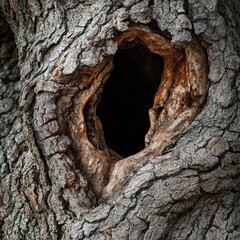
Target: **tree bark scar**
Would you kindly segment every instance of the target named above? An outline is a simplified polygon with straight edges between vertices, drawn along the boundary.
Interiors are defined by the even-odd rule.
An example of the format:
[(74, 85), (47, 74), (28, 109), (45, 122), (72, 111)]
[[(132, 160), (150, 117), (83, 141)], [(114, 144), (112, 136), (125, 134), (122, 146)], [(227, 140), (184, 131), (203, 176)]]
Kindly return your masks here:
[[(155, 95), (153, 105), (149, 112), (150, 128), (145, 137), (145, 148), (138, 153), (123, 159), (116, 165), (116, 155), (110, 154), (115, 151), (110, 149), (104, 138), (104, 131), (101, 122), (96, 114), (96, 110), (101, 94), (114, 66), (112, 59), (106, 60), (96, 67), (83, 70), (79, 77), (79, 84), (86, 78), (84, 74), (92, 73), (92, 80), (90, 88), (80, 94), (75, 102), (69, 123), (69, 129), (75, 152), (81, 154), (81, 165), (95, 192), (100, 197), (104, 188), (103, 196), (107, 198), (113, 195), (117, 190), (121, 188), (127, 173), (134, 171), (137, 166), (126, 162), (134, 162), (135, 157), (140, 162), (145, 162), (145, 156), (159, 154), (169, 142), (173, 140), (181, 130), (183, 125), (192, 121), (202, 106), (202, 103), (206, 96), (207, 88), (207, 73), (205, 56), (197, 40), (193, 36), (193, 42), (185, 49), (176, 48), (165, 38), (151, 31), (148, 27), (139, 25), (133, 25), (125, 32), (118, 35), (115, 40), (119, 47), (132, 43), (136, 40), (140, 42), (151, 52), (158, 55), (164, 59), (164, 67), (161, 82)], [(189, 103), (189, 96), (192, 96), (191, 101), (191, 106)], [(114, 172), (118, 172), (117, 176), (111, 174)], [(193, 94), (199, 97), (193, 98)]]

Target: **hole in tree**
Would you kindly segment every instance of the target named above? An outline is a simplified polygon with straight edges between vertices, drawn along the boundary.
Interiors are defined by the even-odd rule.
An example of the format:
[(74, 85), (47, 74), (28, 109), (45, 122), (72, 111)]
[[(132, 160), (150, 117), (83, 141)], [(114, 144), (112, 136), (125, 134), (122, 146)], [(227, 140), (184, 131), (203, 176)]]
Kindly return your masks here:
[(150, 125), (148, 110), (152, 107), (155, 94), (158, 88), (163, 70), (163, 58), (151, 52), (141, 43), (134, 41), (122, 47), (114, 56), (114, 68), (111, 73), (110, 77), (105, 84), (100, 101), (97, 108), (97, 114), (101, 121), (103, 127), (105, 139), (108, 147), (124, 157), (132, 155), (144, 149), (144, 138), (149, 129)]

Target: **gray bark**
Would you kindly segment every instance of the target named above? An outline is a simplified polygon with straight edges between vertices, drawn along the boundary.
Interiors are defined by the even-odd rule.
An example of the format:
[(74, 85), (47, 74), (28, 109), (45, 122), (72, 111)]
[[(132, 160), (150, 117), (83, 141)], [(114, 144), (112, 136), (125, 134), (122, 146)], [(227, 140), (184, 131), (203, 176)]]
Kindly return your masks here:
[[(234, 0), (225, 1), (221, 0), (201, 1), (194, 0), (164, 1), (133, 0), (117, 1), (63, 1), (30, 0), (14, 1), (1, 0), (0, 33), (0, 92), (1, 96), (0, 115), (0, 239), (7, 239), (154, 239), (240, 239), (240, 144), (239, 140), (240, 128), (240, 32), (240, 4)], [(177, 49), (187, 49), (192, 43), (194, 33), (207, 55), (209, 85), (207, 98), (201, 111), (191, 123), (185, 123), (174, 139), (174, 145), (171, 138), (163, 149), (145, 156), (136, 155), (138, 159), (129, 158), (125, 165), (129, 168), (118, 189), (110, 191), (112, 185), (108, 182), (111, 177), (96, 178), (104, 171), (108, 172), (114, 166), (94, 170), (96, 175), (82, 166), (83, 161), (91, 159), (90, 145), (85, 145), (84, 138), (76, 139), (69, 128), (82, 125), (82, 117), (70, 119), (75, 113), (81, 99), (95, 88), (90, 77), (94, 75), (93, 69), (117, 52), (116, 35), (126, 32), (134, 24), (152, 26), (153, 21), (158, 27), (158, 34), (171, 39), (171, 45)], [(103, 148), (101, 157), (107, 161), (109, 157), (108, 148)], [(99, 188), (95, 188), (94, 183), (103, 181)], [(87, 76), (87, 72), (91, 73), (85, 82), (83, 76)], [(115, 166), (119, 166), (124, 160), (119, 160)]]

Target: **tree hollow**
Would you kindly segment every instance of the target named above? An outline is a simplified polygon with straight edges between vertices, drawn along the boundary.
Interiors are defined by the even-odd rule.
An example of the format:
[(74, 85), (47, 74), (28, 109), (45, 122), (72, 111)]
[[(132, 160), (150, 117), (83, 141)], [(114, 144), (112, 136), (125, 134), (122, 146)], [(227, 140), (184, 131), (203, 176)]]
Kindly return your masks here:
[(145, 147), (144, 138), (149, 129), (150, 125), (148, 110), (153, 107), (154, 96), (157, 91), (163, 71), (163, 58), (158, 55), (151, 52), (142, 44), (136, 41), (127, 44), (115, 54), (113, 61), (114, 63), (114, 67), (109, 78), (105, 84), (100, 103), (98, 104), (97, 113), (101, 121), (103, 127), (105, 139), (108, 146), (110, 148), (122, 156), (125, 157), (132, 155), (140, 151)]
[(98, 65), (92, 68), (82, 68), (72, 83), (78, 86), (79, 92), (74, 95), (72, 110), (68, 116), (68, 123), (72, 150), (86, 175), (97, 196), (108, 198), (122, 187), (127, 176), (144, 164), (152, 157), (166, 152), (169, 145), (173, 145), (182, 128), (191, 122), (199, 112), (204, 104), (207, 91), (207, 67), (205, 54), (197, 39), (193, 35), (193, 41), (184, 49), (174, 47), (166, 38), (154, 33), (148, 28), (144, 26), (134, 26), (127, 31), (116, 36), (115, 40), (119, 50), (114, 56), (108, 56)]

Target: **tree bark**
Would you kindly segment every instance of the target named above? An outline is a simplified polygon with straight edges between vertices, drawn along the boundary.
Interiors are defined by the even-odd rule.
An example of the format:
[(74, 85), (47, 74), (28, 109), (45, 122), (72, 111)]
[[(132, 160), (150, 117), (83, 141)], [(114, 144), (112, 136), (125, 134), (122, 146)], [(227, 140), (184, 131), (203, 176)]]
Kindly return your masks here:
[[(88, 1), (2, 0), (0, 4), (0, 63), (0, 92), (1, 96), (0, 121), (0, 239), (7, 239), (154, 239), (240, 239), (240, 76), (240, 17), (240, 5), (237, 0), (201, 1), (194, 0), (152, 1), (148, 0), (102, 1)], [(101, 121), (96, 112), (104, 87), (114, 68), (114, 55), (126, 45), (138, 42), (144, 45), (148, 50), (164, 59), (164, 68), (159, 87), (154, 97), (153, 105), (149, 112), (150, 127), (145, 137), (145, 148), (132, 156), (123, 157), (110, 148), (106, 142)]]

